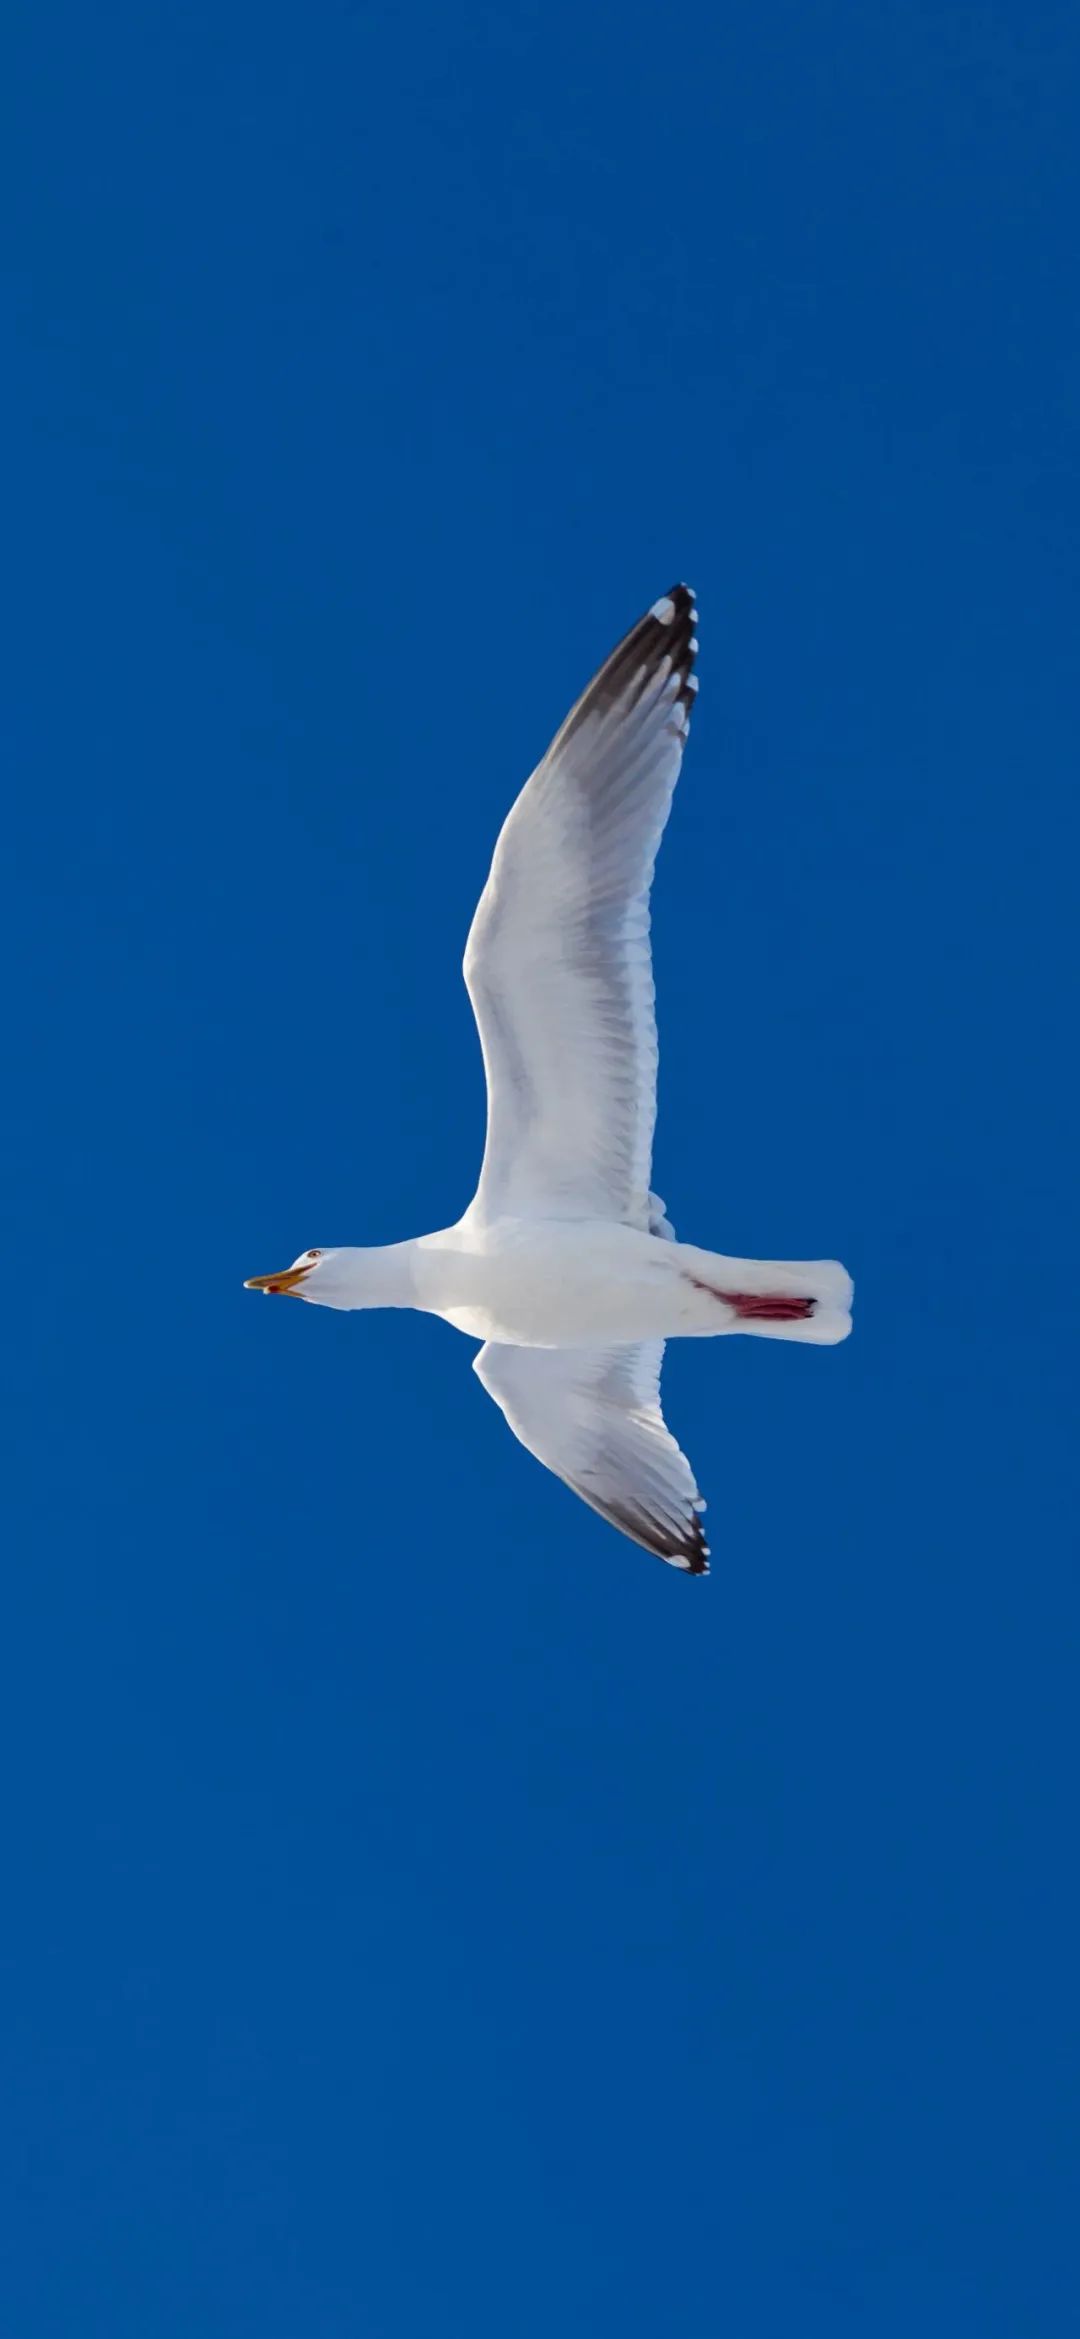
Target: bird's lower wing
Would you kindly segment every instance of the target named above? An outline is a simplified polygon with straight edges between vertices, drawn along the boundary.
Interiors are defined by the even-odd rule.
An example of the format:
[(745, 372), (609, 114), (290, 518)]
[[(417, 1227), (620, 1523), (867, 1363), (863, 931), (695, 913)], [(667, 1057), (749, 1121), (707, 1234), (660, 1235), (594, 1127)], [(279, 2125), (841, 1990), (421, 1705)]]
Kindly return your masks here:
[(545, 1349), (486, 1344), (474, 1360), (474, 1370), (525, 1447), (620, 1531), (675, 1567), (693, 1574), (708, 1573), (708, 1549), (700, 1517), (704, 1507), (690, 1466), (662, 1419), (659, 1384), (664, 1342), (600, 1349)]

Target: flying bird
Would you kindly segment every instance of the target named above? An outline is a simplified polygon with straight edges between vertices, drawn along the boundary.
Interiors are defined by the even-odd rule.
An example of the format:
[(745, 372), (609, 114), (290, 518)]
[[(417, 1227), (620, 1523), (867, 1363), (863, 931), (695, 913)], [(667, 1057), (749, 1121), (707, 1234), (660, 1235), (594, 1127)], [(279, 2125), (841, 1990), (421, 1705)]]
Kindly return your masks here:
[(763, 1263), (680, 1243), (650, 1182), (658, 1055), (649, 933), (649, 899), (654, 863), (679, 773), (696, 692), (697, 614), (691, 589), (681, 583), (659, 598), (612, 652), (564, 722), (506, 818), (467, 942), (463, 971), (480, 1037), (488, 1094), (488, 1130), (477, 1194), (455, 1226), (385, 1247), (308, 1249), (286, 1271), (252, 1278), (247, 1287), (345, 1310), (404, 1306), (435, 1314), (482, 1344), (473, 1367), (521, 1443), (617, 1529), (676, 1568), (698, 1576), (708, 1571), (702, 1500), (693, 1471), (662, 1418), (659, 1383), (666, 1340), (738, 1332), (831, 1345), (849, 1334), (852, 1282), (838, 1262)]

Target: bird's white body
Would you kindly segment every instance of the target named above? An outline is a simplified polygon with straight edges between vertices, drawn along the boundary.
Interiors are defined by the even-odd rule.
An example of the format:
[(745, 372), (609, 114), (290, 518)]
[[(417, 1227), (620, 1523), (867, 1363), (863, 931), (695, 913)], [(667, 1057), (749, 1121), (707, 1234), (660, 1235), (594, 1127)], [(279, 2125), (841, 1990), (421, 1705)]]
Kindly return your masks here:
[(695, 704), (696, 607), (682, 584), (659, 599), (612, 653), (567, 718), (505, 820), (467, 944), (464, 971), (479, 1030), (488, 1088), (488, 1136), (476, 1198), (456, 1226), (389, 1247), (308, 1252), (280, 1275), (253, 1279), (259, 1287), (336, 1308), (409, 1307), (435, 1314), (484, 1344), (473, 1366), (521, 1442), (623, 1532), (687, 1573), (707, 1572), (701, 1500), (690, 1466), (663, 1422), (658, 1385), (665, 1340), (740, 1331), (828, 1346), (850, 1331), (851, 1280), (838, 1262), (751, 1262), (680, 1243), (650, 1185), (658, 1056), (649, 934), (649, 887)]
[[(437, 1315), (471, 1338), (529, 1348), (571, 1348), (744, 1331), (824, 1345), (843, 1339), (850, 1327), (851, 1280), (835, 1262), (764, 1262), (732, 1258), (604, 1220), (498, 1220), (488, 1225), (466, 1216), (458, 1225), (376, 1252), (344, 1249), (326, 1255), (326, 1264), (300, 1294), (340, 1308), (399, 1304)], [(814, 1301), (814, 1313), (801, 1321), (746, 1320), (721, 1296), (726, 1292), (747, 1296), (789, 1295)]]

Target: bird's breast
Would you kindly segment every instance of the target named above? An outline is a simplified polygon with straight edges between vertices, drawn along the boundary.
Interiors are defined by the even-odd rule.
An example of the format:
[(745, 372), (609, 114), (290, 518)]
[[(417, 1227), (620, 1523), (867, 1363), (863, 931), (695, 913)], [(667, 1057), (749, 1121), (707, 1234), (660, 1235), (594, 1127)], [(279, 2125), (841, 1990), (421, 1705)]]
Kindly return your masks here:
[(627, 1227), (558, 1222), (536, 1229), (515, 1224), (481, 1231), (473, 1245), (449, 1248), (426, 1261), (422, 1304), (471, 1338), (521, 1346), (573, 1347), (636, 1341), (662, 1332), (671, 1314), (672, 1247)]

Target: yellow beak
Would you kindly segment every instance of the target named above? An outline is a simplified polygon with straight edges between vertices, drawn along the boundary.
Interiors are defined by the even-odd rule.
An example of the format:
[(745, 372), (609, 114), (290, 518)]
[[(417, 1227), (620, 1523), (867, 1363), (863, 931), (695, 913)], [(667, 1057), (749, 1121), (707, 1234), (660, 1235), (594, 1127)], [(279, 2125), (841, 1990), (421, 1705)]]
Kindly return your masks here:
[(296, 1295), (310, 1270), (306, 1264), (274, 1274), (247, 1279), (243, 1287), (273, 1294), (289, 1294)]

